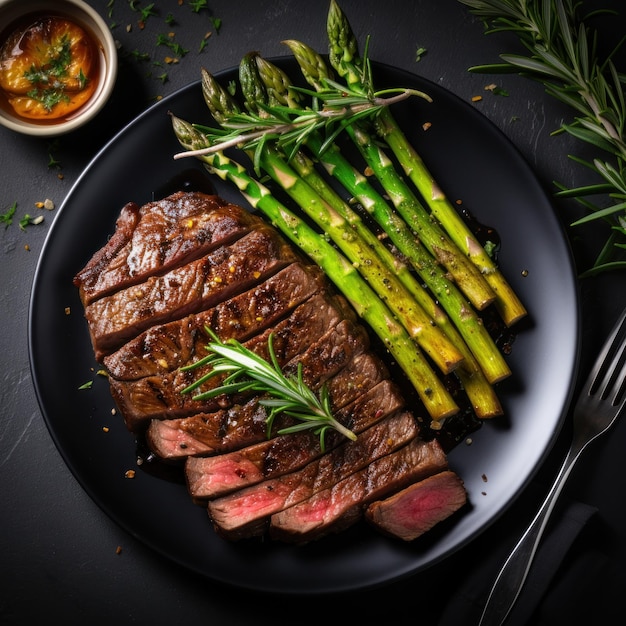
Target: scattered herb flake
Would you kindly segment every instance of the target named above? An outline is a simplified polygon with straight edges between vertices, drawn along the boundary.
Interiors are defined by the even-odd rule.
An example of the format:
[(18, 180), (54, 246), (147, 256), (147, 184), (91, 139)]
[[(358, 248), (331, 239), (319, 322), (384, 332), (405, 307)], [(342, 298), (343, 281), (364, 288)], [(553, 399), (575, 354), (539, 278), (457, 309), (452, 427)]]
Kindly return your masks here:
[(423, 56), (427, 53), (427, 49), (423, 47), (418, 47), (416, 51), (416, 56), (415, 61), (418, 62), (422, 59)]
[(14, 214), (15, 214), (17, 206), (17, 202), (14, 202), (4, 213), (0, 214), (0, 223), (5, 223), (5, 229), (12, 224)]
[(507, 90), (497, 86), (498, 85), (491, 83), (493, 84), (486, 85), (484, 89), (487, 91), (491, 91), (494, 95), (507, 96), (509, 95)]
[(94, 381), (90, 380), (78, 387), (79, 390), (91, 389), (93, 385), (93, 382)]
[(21, 230), (26, 230), (27, 226), (32, 225), (37, 225), (43, 222), (44, 218), (42, 215), (35, 217), (31, 216), (30, 214), (26, 213), (19, 221), (19, 226)]
[(202, 10), (204, 9), (208, 9), (208, 0), (191, 0), (190, 2), (190, 6), (193, 12), (198, 13)]

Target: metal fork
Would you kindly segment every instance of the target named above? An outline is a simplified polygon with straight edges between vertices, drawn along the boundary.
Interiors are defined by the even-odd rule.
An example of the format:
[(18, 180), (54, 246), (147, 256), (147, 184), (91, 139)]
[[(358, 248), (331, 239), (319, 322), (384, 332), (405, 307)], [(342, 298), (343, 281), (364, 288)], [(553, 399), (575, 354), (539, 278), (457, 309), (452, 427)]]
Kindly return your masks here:
[(515, 603), (524, 584), (540, 540), (558, 497), (574, 465), (587, 445), (609, 429), (626, 408), (626, 309), (608, 338), (591, 371), (573, 409), (573, 436), (569, 450), (554, 483), (532, 522), (511, 553), (497, 576), (482, 614), (479, 626), (493, 626), (503, 624)]

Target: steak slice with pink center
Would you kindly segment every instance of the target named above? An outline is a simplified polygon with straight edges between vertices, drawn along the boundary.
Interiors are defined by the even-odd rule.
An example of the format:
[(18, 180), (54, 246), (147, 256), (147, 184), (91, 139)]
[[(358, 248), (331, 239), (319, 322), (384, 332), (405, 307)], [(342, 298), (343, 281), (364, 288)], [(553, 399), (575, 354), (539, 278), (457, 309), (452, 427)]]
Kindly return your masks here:
[(224, 536), (234, 540), (265, 533), (271, 515), (305, 500), (367, 466), (374, 460), (389, 453), (418, 436), (418, 426), (411, 413), (403, 411), (376, 424), (359, 435), (356, 440), (346, 442), (297, 471), (240, 490), (209, 502), (208, 511), (217, 531)]
[(307, 499), (293, 506), (271, 516), (270, 536), (283, 541), (302, 544), (334, 532), (342, 531), (361, 519), (366, 505), (407, 486), (411, 483), (447, 469), (446, 457), (436, 440), (428, 441), (414, 440), (398, 451), (373, 461), (361, 470), (335, 482), (327, 488), (319, 491)]
[(444, 471), (413, 484), (384, 500), (372, 503), (365, 512), (365, 519), (383, 533), (411, 542), (454, 513), (467, 503), (467, 495), (461, 479), (452, 471)]

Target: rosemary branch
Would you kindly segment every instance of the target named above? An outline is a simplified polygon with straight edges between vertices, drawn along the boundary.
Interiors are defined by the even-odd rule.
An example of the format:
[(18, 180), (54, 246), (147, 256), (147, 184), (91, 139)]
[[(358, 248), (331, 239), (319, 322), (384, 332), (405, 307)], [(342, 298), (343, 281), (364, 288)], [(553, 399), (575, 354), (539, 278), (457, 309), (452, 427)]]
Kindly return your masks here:
[[(566, 132), (600, 150), (604, 155), (589, 162), (570, 155), (572, 160), (594, 171), (599, 177), (600, 183), (568, 189), (561, 183), (555, 182), (559, 198), (577, 198), (588, 214), (570, 225), (577, 226), (596, 220), (603, 220), (610, 226), (608, 239), (591, 268), (581, 275), (588, 276), (613, 269), (626, 269), (626, 260), (618, 258), (626, 249), (626, 141), (624, 135), (626, 120), (625, 75), (617, 70), (613, 62), (614, 55), (626, 40), (626, 35), (605, 59), (601, 59), (597, 48), (598, 32), (589, 26), (590, 18), (613, 12), (595, 9), (587, 14), (581, 14), (581, 3), (573, 0), (544, 0), (540, 2), (529, 2), (525, 0), (459, 0), (484, 21), (486, 34), (508, 31), (514, 33), (529, 54), (501, 54), (502, 63), (473, 66), (469, 71), (487, 73), (516, 73), (544, 84), (547, 93), (572, 108), (576, 116), (572, 123), (563, 123), (557, 132)], [(601, 207), (588, 199), (596, 194), (608, 194), (609, 206)]]
[(334, 418), (331, 410), (329, 394), (326, 385), (322, 385), (318, 396), (304, 381), (302, 364), (298, 363), (296, 375), (286, 375), (282, 370), (273, 347), (273, 332), (269, 336), (268, 343), (269, 361), (264, 359), (232, 338), (222, 342), (208, 326), (204, 329), (213, 340), (206, 346), (209, 353), (206, 357), (181, 369), (189, 370), (210, 365), (209, 372), (184, 389), (182, 393), (189, 393), (197, 389), (205, 382), (215, 376), (226, 374), (222, 384), (210, 390), (196, 394), (193, 399), (202, 400), (222, 395), (250, 391), (261, 394), (260, 404), (270, 409), (267, 419), (267, 433), (270, 437), (274, 420), (281, 413), (296, 419), (298, 423), (280, 429), (277, 434), (289, 434), (311, 429), (319, 438), (321, 451), (325, 451), (325, 434), (328, 429), (334, 429), (351, 440), (356, 440), (356, 435)]
[[(379, 91), (368, 97), (360, 93), (348, 93), (345, 86), (329, 82), (328, 87), (323, 93), (313, 93), (315, 106), (299, 109), (277, 105), (263, 107), (259, 114), (239, 112), (231, 116), (222, 124), (222, 128), (202, 128), (212, 144), (202, 149), (181, 152), (174, 155), (174, 159), (200, 156), (210, 154), (233, 147), (238, 147), (246, 150), (261, 149), (267, 140), (275, 140), (278, 146), (283, 148), (289, 146), (292, 151), (299, 149), (310, 132), (325, 130), (328, 146), (347, 122), (353, 122), (361, 117), (374, 115), (382, 109), (405, 99), (415, 96), (430, 100), (428, 95), (418, 90), (401, 88)], [(305, 93), (311, 93), (306, 89), (291, 87), (295, 90)]]

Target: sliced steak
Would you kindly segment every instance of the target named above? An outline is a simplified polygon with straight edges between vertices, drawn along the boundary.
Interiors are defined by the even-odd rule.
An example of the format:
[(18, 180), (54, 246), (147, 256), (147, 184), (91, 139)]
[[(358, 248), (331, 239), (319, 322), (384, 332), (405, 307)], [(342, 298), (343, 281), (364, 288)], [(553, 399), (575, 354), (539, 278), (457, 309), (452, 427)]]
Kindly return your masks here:
[(467, 502), (467, 494), (461, 479), (453, 471), (443, 471), (413, 484), (384, 500), (372, 503), (365, 512), (365, 519), (378, 529), (386, 534), (407, 541), (412, 541), (429, 530), (438, 523), (448, 518)]
[[(269, 532), (270, 537), (300, 544), (347, 527), (363, 517), (384, 532), (409, 541), (463, 505), (464, 488), (456, 475), (447, 471), (446, 457), (437, 441), (424, 442), (420, 437), (419, 423), (381, 360), (371, 352), (368, 334), (345, 299), (337, 294), (318, 268), (314, 269), (273, 227), (249, 212), (213, 195), (181, 192), (140, 207), (131, 202), (122, 209), (111, 238), (73, 278), (83, 304), (95, 355), (108, 371), (111, 392), (129, 430), (139, 435), (145, 433), (149, 446), (163, 459), (186, 459), (188, 487), (193, 499), (206, 505), (214, 527), (223, 536), (235, 540)], [(310, 432), (279, 436), (278, 430), (293, 419), (281, 414), (267, 433), (267, 411), (261, 404), (262, 398), (249, 391), (202, 400), (195, 397), (221, 384), (224, 375), (203, 380), (211, 365), (185, 369), (205, 357), (209, 339), (204, 328), (209, 327), (222, 339), (236, 338), (264, 359), (269, 357), (268, 342), (271, 334), (277, 360), (288, 374), (301, 370), (306, 384), (315, 390), (327, 383), (334, 415), (357, 433), (356, 441), (348, 441), (332, 430), (326, 433), (327, 449), (323, 454), (316, 436)], [(190, 393), (181, 392), (200, 379), (202, 383)]]
[(293, 309), (313, 295), (322, 291), (323, 285), (321, 274), (312, 267), (297, 263), (292, 263), (260, 284), (211, 308), (168, 323), (156, 325), (146, 330), (103, 359), (108, 374), (119, 380), (134, 380), (147, 376), (159, 375), (174, 370), (191, 362), (204, 352), (204, 347), (210, 341), (204, 330), (207, 325), (223, 340), (231, 338), (243, 341), (273, 326), (291, 313)]
[(418, 436), (418, 429), (414, 417), (408, 412), (401, 412), (376, 424), (359, 435), (356, 441), (346, 442), (297, 471), (240, 490), (209, 502), (208, 511), (216, 529), (223, 536), (235, 540), (265, 533), (271, 515), (294, 505), (335, 484), (343, 478), (357, 472), (373, 460), (384, 456)]
[[(230, 453), (202, 458), (189, 458), (184, 468), (189, 490), (194, 500), (214, 498), (244, 487), (300, 469), (323, 454), (319, 439), (308, 431), (295, 434), (282, 435)], [(404, 399), (398, 388), (387, 379), (334, 414), (336, 419), (357, 434), (404, 407)], [(328, 431), (325, 440), (325, 448), (327, 452), (346, 441), (337, 431)]]
[(270, 537), (293, 543), (305, 543), (333, 532), (338, 532), (352, 525), (362, 518), (365, 506), (374, 501), (447, 468), (446, 458), (438, 443), (434, 440), (427, 442), (416, 439), (396, 452), (373, 461), (362, 470), (337, 481), (303, 501), (271, 516)]
[(254, 396), (245, 401), (211, 413), (203, 412), (186, 418), (170, 419), (153, 419), (146, 431), (146, 442), (151, 451), (160, 458), (168, 461), (181, 460), (194, 455), (204, 455), (228, 452), (244, 446), (254, 444), (267, 436), (267, 427), (268, 411), (259, 403), (260, 397)]
[[(296, 358), (303, 363), (303, 374), (306, 380), (318, 379), (322, 382), (340, 370), (356, 354), (368, 348), (368, 338), (362, 326), (341, 319), (331, 307), (328, 312), (336, 317), (320, 317), (320, 324), (323, 318), (330, 324), (330, 331), (320, 328), (317, 334), (300, 316), (300, 312), (314, 297), (296, 309), (290, 317), (273, 329), (268, 330), (245, 343), (247, 347), (264, 358), (269, 358), (268, 345), (269, 335), (273, 333), (273, 347), (279, 364), (289, 371), (287, 364)], [(220, 383), (220, 377), (216, 376), (207, 381), (193, 393), (182, 394), (183, 390), (197, 380), (203, 373), (203, 367), (196, 370), (177, 370), (164, 375), (147, 377), (134, 381), (119, 381), (109, 378), (112, 395), (126, 422), (127, 427), (134, 432), (147, 427), (151, 419), (167, 419), (187, 417), (199, 413), (209, 413), (230, 406), (234, 403), (244, 401), (248, 397), (235, 394), (225, 397), (219, 396), (203, 400), (194, 400), (194, 394), (216, 388)], [(315, 336), (319, 337), (318, 341), (314, 341)]]
[(141, 207), (131, 202), (123, 208), (116, 223), (115, 232), (105, 245), (96, 253), (74, 279), (84, 306), (99, 298), (188, 262), (206, 254), (216, 247), (230, 243), (258, 225), (261, 219), (240, 207), (229, 203), (217, 196), (193, 192), (178, 192), (160, 201), (148, 203)]
[(85, 311), (96, 359), (99, 360), (151, 326), (181, 318), (189, 314), (203, 310), (246, 290), (296, 260), (295, 252), (274, 229), (262, 225), (228, 246), (222, 246), (202, 257), (183, 266), (177, 267), (164, 274), (150, 277), (144, 282), (131, 286), (99, 299), (86, 307)]
[[(241, 432), (246, 433), (252, 431), (258, 435), (268, 416), (261, 406), (251, 413), (245, 402), (214, 413), (200, 413), (187, 418), (171, 419), (155, 419), (151, 421), (146, 434), (147, 442), (152, 451), (159, 457), (170, 461), (196, 455), (205, 455), (237, 449), (254, 441), (253, 435), (241, 437)], [(353, 359), (335, 375), (326, 381), (333, 411), (339, 410), (360, 394), (364, 393), (388, 377), (388, 373), (382, 361), (369, 352), (364, 352), (355, 355)], [(315, 390), (319, 388), (319, 384), (309, 380), (308, 384)]]

